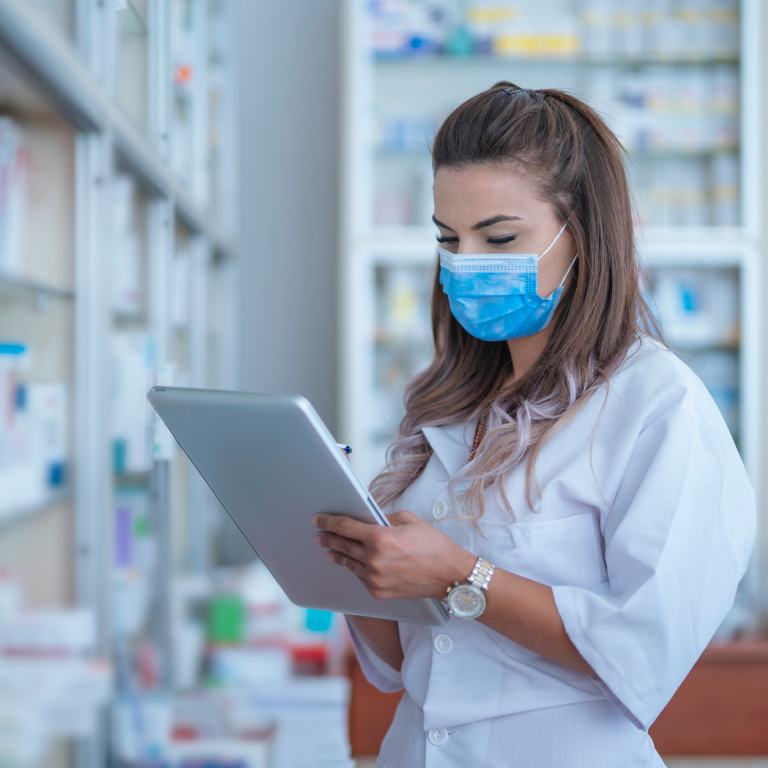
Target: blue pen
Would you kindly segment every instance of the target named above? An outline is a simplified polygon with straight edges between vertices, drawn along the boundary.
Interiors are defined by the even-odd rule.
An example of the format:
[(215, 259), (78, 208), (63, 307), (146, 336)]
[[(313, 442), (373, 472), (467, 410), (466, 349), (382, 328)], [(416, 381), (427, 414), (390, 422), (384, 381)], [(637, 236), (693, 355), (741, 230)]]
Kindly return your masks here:
[(347, 455), (351, 454), (352, 450), (353, 449), (349, 446), (344, 444), (337, 443), (337, 446), (343, 450), (347, 453)]

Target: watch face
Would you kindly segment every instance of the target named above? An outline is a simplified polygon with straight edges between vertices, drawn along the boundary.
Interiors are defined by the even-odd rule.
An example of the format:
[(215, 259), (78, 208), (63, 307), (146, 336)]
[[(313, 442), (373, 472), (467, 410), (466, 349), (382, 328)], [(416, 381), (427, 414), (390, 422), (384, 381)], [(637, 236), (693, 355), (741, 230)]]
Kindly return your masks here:
[(452, 589), (448, 596), (447, 602), (453, 614), (460, 618), (475, 618), (483, 613), (486, 603), (485, 596), (480, 588), (473, 585), (463, 584)]

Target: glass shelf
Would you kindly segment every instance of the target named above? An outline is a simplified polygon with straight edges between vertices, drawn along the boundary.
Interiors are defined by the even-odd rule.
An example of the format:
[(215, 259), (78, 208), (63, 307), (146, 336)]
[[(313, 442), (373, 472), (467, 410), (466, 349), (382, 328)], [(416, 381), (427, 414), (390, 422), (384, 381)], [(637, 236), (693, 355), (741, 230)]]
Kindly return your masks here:
[(0, 296), (17, 296), (23, 294), (34, 294), (36, 302), (36, 307), (41, 310), (45, 308), (49, 299), (53, 298), (69, 300), (74, 299), (74, 292), (57, 288), (44, 283), (10, 275), (0, 274)]
[(44, 513), (64, 503), (71, 503), (74, 494), (70, 488), (63, 488), (46, 494), (38, 500), (30, 504), (10, 509), (0, 509), (0, 532), (23, 521)]
[(622, 67), (667, 66), (703, 66), (736, 65), (739, 61), (738, 55), (727, 55), (708, 57), (683, 56), (673, 57), (631, 57), (627, 56), (593, 57), (586, 55), (567, 57), (482, 55), (478, 54), (459, 56), (447, 54), (424, 54), (407, 55), (386, 55), (372, 54), (373, 61), (380, 66), (404, 66), (408, 65), (446, 67), (453, 65), (483, 67), (481, 66), (532, 65), (555, 66)]

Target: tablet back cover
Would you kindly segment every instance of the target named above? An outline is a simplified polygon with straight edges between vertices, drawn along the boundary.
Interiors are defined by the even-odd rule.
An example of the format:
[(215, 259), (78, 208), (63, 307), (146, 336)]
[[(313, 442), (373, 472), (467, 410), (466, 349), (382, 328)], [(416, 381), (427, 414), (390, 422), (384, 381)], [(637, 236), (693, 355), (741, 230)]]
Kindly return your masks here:
[(376, 525), (376, 508), (312, 406), (303, 398), (163, 387), (154, 387), (147, 397), (172, 434), (292, 602), (298, 606), (441, 626), (447, 616), (436, 601), (399, 599), (383, 601), (373, 598), (354, 574), (326, 560), (326, 550), (313, 543), (317, 531), (310, 519), (318, 512), (341, 513)]

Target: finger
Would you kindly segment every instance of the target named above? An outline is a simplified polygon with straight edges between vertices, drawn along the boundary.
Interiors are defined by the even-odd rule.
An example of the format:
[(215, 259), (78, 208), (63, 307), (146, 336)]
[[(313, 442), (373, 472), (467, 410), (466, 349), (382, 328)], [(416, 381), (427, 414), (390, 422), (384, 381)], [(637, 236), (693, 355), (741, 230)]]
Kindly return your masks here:
[(362, 563), (349, 556), (334, 550), (329, 550), (327, 553), (327, 557), (332, 563), (344, 567), (360, 579), (365, 572), (365, 568)]
[(365, 543), (370, 540), (374, 532), (379, 526), (369, 523), (365, 523), (343, 515), (321, 513), (313, 516), (313, 524), (322, 530), (332, 532), (349, 539), (353, 539)]
[(318, 545), (330, 550), (334, 550), (361, 561), (364, 555), (365, 550), (359, 542), (327, 532), (322, 532), (315, 535), (314, 541)]

